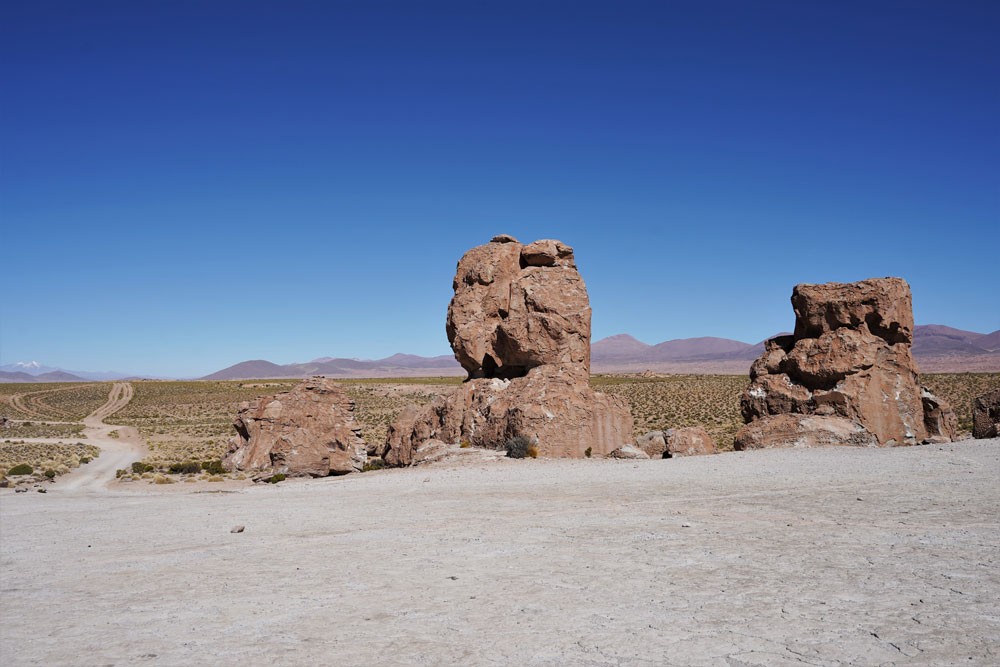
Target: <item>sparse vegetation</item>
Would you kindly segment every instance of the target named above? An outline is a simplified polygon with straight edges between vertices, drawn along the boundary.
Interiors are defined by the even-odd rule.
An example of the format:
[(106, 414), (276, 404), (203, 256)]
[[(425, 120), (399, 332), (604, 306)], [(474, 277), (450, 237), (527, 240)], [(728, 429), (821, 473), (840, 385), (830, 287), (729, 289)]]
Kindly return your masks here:
[(598, 391), (617, 395), (626, 400), (634, 417), (634, 430), (637, 436), (653, 430), (702, 425), (713, 438), (721, 450), (732, 449), (733, 438), (743, 423), (739, 413), (739, 396), (750, 381), (747, 376), (709, 375), (682, 375), (652, 378), (623, 375), (593, 376), (591, 383)]
[(8, 427), (0, 431), (4, 438), (13, 439), (28, 439), (41, 438), (64, 439), (81, 439), (85, 438), (83, 431), (83, 423), (60, 423), (32, 422), (10, 422)]
[(0, 383), (0, 413), (12, 419), (22, 419), (36, 421), (55, 421), (78, 422), (106, 402), (110, 388), (110, 383)]
[(584, 453), (586, 458), (591, 458), (592, 454), (592, 447), (588, 446)]
[(31, 465), (25, 464), (19, 464), (9, 469), (8, 474), (11, 475), (29, 475), (33, 473), (34, 469)]
[(367, 472), (381, 469), (385, 467), (385, 462), (380, 458), (373, 458), (366, 459), (361, 472)]
[[(286, 475), (282, 473), (274, 473), (267, 481), (272, 484), (276, 484), (286, 479)], [(221, 482), (221, 477), (217, 480)]]

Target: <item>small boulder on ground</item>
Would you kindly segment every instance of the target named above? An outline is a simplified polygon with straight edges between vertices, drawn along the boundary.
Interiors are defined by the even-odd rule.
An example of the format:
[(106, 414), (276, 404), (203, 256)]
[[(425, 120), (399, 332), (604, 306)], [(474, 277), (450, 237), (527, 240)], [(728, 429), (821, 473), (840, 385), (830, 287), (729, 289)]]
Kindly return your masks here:
[(1000, 437), (1000, 387), (976, 398), (973, 405), (973, 437), (978, 439), (995, 438)]
[(625, 444), (609, 453), (608, 455), (610, 458), (634, 460), (647, 460), (651, 457), (647, 453), (638, 447), (633, 445)]
[(737, 451), (780, 447), (803, 448), (825, 446), (851, 446), (874, 447), (879, 445), (877, 438), (861, 424), (843, 417), (833, 416), (793, 414), (782, 414), (768, 417), (751, 422), (741, 429), (735, 438), (734, 447)]
[(667, 458), (714, 454), (719, 453), (712, 437), (700, 426), (689, 427), (652, 431), (638, 438), (636, 446), (643, 450), (650, 458)]
[(353, 416), (354, 404), (346, 392), (333, 381), (322, 377), (314, 377), (298, 384), (290, 391), (242, 403), (234, 424), (238, 436), (233, 438), (223, 464), (226, 469), (262, 473), (267, 477), (274, 475), (323, 477), (361, 471), (366, 460), (366, 447)]

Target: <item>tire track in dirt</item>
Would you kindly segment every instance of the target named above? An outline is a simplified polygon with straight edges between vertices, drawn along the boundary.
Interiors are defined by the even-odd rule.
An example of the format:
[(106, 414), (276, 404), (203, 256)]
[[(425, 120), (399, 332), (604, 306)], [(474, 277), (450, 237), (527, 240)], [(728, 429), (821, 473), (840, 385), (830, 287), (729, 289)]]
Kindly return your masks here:
[[(103, 424), (103, 420), (127, 406), (134, 395), (134, 387), (128, 382), (115, 382), (111, 389), (107, 401), (84, 419), (85, 433), (88, 443), (98, 446), (101, 450), (100, 456), (87, 466), (82, 466), (60, 480), (53, 490), (70, 491), (86, 490), (91, 491), (106, 492), (108, 483), (114, 480), (116, 471), (121, 468), (128, 468), (132, 462), (142, 459), (147, 450), (146, 445), (134, 427)], [(118, 437), (114, 438), (109, 435), (113, 431), (118, 431)]]
[(83, 386), (90, 386), (87, 384), (73, 384), (72, 386), (26, 392), (10, 396), (7, 401), (17, 410), (28, 415), (36, 418), (45, 420), (55, 416), (72, 416), (66, 412), (52, 407), (42, 403), (42, 405), (58, 414), (46, 414), (38, 411), (32, 403), (31, 397), (41, 397), (42, 395), (66, 391), (75, 390)]

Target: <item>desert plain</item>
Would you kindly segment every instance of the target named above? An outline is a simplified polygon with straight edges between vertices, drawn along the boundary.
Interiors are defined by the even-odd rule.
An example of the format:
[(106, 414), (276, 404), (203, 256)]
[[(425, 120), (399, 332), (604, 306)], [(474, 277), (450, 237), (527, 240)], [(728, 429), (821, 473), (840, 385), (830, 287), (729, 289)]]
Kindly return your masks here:
[[(100, 457), (23, 493), (0, 488), (0, 589), (3, 593), (0, 655), (11, 665), (210, 664), (446, 664), (811, 665), (997, 664), (1000, 641), (1000, 440), (975, 440), (902, 448), (777, 449), (662, 460), (513, 460), (476, 452), (438, 464), (276, 484), (254, 484), (247, 479), (162, 473), (175, 483), (155, 483), (151, 473), (123, 482), (114, 472), (139, 459), (157, 462), (145, 443), (170, 442), (159, 451), (206, 451), (232, 402), (253, 391), (274, 391), (274, 383), (220, 383), (215, 402), (204, 399), (209, 384), (131, 382), (7, 400), (9, 409), (86, 411), (81, 441), (102, 448)], [(393, 415), (395, 405), (453, 385), (411, 381), (354, 384), (364, 429), (377, 429)], [(633, 405), (655, 404), (658, 393), (741, 383), (727, 378), (593, 378), (603, 388), (627, 384)], [(942, 392), (975, 391), (997, 379), (989, 376), (925, 376)], [(23, 386), (9, 395), (50, 390)], [(53, 438), (18, 438), (41, 445)]]

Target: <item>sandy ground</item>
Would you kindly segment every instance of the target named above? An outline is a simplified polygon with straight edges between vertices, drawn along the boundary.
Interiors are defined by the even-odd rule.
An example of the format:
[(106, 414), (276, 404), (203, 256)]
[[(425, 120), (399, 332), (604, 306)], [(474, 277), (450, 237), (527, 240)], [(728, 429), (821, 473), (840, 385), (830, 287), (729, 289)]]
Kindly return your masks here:
[(0, 495), (0, 579), (2, 622), (0, 661), (6, 665), (376, 664), (781, 665), (994, 665), (1000, 663), (1000, 440), (898, 449), (775, 450), (657, 461), (519, 461), (396, 470), (211, 493), (156, 489), (115, 491), (54, 485), (48, 494)]

